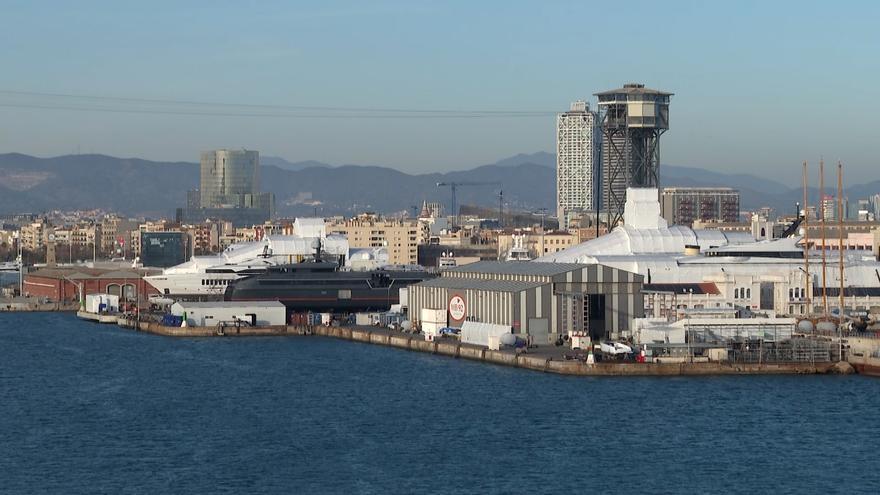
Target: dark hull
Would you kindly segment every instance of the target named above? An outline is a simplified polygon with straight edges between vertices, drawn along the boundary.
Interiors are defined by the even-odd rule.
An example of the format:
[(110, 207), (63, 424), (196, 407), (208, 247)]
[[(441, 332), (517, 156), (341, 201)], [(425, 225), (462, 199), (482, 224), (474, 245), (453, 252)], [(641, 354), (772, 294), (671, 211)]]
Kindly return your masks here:
[(411, 284), (425, 280), (433, 276), (424, 272), (311, 272), (299, 273), (295, 271), (288, 273), (269, 273), (252, 277), (238, 281), (227, 288), (224, 299), (230, 301), (259, 301), (276, 300), (282, 302), (290, 312), (322, 312), (347, 313), (373, 311), (386, 311), (399, 302), (399, 290)]

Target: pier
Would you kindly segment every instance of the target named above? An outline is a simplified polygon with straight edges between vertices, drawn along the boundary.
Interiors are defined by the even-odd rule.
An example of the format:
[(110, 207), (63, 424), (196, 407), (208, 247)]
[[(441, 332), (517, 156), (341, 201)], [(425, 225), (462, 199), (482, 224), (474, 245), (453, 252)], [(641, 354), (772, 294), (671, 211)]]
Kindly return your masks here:
[[(577, 376), (674, 376), (729, 375), (806, 374), (825, 374), (838, 372), (837, 363), (830, 362), (804, 363), (737, 363), (715, 362), (650, 363), (620, 362), (603, 362), (591, 364), (576, 360), (564, 360), (561, 348), (549, 347), (530, 350), (525, 353), (517, 353), (512, 350), (490, 350), (485, 347), (461, 343), (452, 339), (443, 339), (427, 341), (421, 336), (375, 327), (305, 326), (239, 327), (167, 327), (151, 322), (138, 322), (139, 331), (170, 337), (198, 338), (211, 337), (304, 336), (318, 336), (374, 345), (380, 345), (405, 350), (557, 374)], [(120, 318), (118, 324), (124, 327), (135, 328), (135, 321)]]

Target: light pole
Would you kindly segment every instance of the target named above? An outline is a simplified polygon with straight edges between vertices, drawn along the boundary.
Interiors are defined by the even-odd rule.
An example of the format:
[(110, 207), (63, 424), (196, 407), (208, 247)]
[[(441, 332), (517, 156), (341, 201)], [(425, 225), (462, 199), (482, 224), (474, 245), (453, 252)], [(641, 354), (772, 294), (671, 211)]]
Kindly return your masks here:
[(532, 214), (536, 215), (540, 215), (541, 219), (541, 235), (540, 250), (538, 254), (539, 257), (544, 255), (545, 246), (544, 243), (544, 238), (545, 218), (547, 214), (547, 208), (541, 208)]
[(19, 296), (23, 296), (23, 259), (22, 238), (20, 230), (13, 233), (13, 236), (16, 241), (18, 252), (17, 260), (19, 276)]

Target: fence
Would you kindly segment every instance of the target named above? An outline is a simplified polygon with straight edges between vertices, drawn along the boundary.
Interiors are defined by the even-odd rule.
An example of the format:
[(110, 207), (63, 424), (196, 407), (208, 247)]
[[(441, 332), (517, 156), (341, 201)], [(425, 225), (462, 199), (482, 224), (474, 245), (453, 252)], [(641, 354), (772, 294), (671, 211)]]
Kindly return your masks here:
[(768, 342), (756, 341), (744, 343), (732, 343), (728, 345), (728, 359), (733, 362), (742, 363), (820, 363), (836, 361), (840, 359), (839, 348), (837, 344), (824, 340), (797, 338), (778, 342)]

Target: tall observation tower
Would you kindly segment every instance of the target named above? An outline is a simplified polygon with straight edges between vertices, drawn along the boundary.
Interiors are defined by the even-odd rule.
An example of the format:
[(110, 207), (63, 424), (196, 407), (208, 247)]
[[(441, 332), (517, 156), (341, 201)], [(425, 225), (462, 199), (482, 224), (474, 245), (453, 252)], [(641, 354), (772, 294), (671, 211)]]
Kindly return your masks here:
[(630, 83), (618, 89), (597, 93), (602, 136), (601, 153), (602, 182), (601, 195), (603, 210), (607, 212), (610, 229), (622, 222), (627, 187), (659, 187), (659, 173), (660, 157), (659, 138), (669, 127), (669, 103), (672, 93), (645, 88), (643, 84)]

